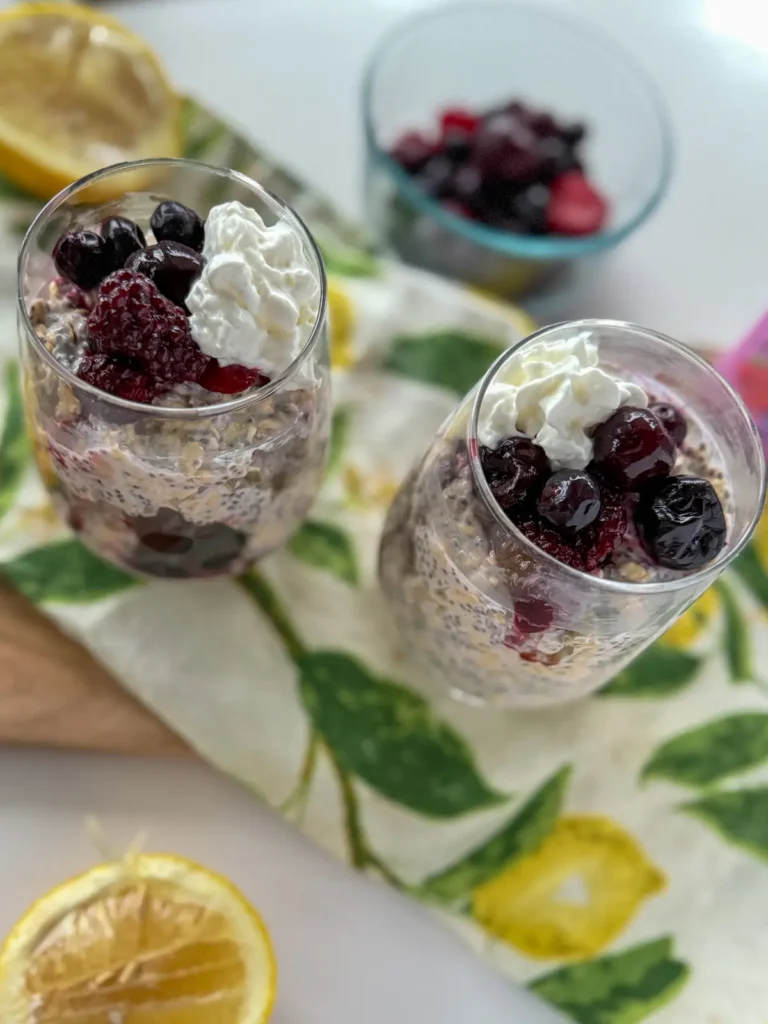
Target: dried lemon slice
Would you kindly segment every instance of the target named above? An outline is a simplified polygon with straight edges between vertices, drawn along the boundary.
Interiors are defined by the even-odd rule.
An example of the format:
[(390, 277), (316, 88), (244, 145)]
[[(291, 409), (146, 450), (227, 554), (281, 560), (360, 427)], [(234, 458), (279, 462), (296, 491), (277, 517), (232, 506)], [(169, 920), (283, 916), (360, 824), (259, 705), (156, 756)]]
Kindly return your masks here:
[[(158, 60), (143, 40), (113, 19), (88, 7), (65, 3), (25, 3), (0, 13), (0, 171), (23, 189), (47, 199), (62, 188), (96, 169), (122, 161), (161, 156), (179, 156), (181, 144), (178, 101)], [(136, 172), (134, 181), (120, 177), (120, 188), (142, 188), (149, 179), (147, 173)], [(106, 182), (94, 199), (111, 199)]]
[(15, 926), (0, 953), (0, 1005), (4, 1024), (187, 1024), (265, 1024), (274, 999), (276, 968), (269, 936), (258, 914), (230, 882), (191, 862), (174, 856), (141, 854), (98, 867), (42, 896)]

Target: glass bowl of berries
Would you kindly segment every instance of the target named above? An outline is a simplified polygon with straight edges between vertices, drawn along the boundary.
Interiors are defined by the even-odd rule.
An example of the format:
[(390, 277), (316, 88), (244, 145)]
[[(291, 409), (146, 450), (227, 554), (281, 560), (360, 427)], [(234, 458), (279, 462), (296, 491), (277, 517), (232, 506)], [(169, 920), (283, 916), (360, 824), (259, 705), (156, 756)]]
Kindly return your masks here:
[[(240, 173), (185, 160), (151, 160), (138, 165), (155, 181), (152, 190), (135, 191), (135, 163), (106, 168), (70, 186), (47, 204), (30, 228), (19, 255), (19, 334), (27, 416), (41, 473), (61, 514), (88, 547), (125, 570), (150, 577), (193, 578), (237, 574), (284, 542), (305, 517), (319, 489), (329, 444), (330, 398), (325, 276), (318, 249), (301, 220), (283, 202)], [(116, 200), (103, 203), (105, 185)]]
[(369, 222), (379, 245), (408, 262), (504, 296), (517, 297), (547, 284), (579, 259), (609, 251), (638, 228), (657, 207), (668, 187), (672, 157), (671, 134), (664, 102), (644, 72), (612, 42), (578, 21), (538, 7), (480, 2), (442, 8), (405, 22), (384, 39), (370, 60), (362, 89), (367, 152), (366, 197)]

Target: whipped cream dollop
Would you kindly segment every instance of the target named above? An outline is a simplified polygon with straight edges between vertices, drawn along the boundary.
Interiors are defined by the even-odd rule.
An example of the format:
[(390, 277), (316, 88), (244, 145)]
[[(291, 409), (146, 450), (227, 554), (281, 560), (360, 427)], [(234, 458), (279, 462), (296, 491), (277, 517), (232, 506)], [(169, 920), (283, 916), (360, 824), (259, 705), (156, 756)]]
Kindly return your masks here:
[(481, 409), (478, 436), (482, 444), (494, 449), (505, 436), (525, 435), (544, 449), (554, 469), (584, 469), (592, 459), (593, 443), (588, 432), (622, 406), (647, 407), (648, 399), (643, 389), (633, 383), (618, 379), (599, 367), (597, 344), (585, 332), (563, 341), (542, 341), (523, 348), (517, 359), (511, 359), (503, 371), (503, 378), (493, 382), (488, 389)]
[(272, 378), (283, 371), (299, 354), (310, 336), (318, 316), (320, 297), (320, 282), (312, 267), (310, 252), (298, 232), (286, 220), (267, 226), (257, 211), (233, 201), (212, 208), (206, 220), (204, 249), (205, 267), (187, 297), (192, 335), (202, 351), (225, 365), (237, 364), (259, 369)]

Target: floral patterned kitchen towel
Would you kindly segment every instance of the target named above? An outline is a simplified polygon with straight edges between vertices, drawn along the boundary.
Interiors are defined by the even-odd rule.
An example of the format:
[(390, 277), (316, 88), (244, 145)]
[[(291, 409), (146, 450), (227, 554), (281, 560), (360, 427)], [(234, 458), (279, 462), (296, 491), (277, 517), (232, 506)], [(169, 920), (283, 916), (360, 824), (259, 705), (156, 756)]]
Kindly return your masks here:
[[(238, 581), (140, 583), (88, 554), (56, 519), (34, 469), (24, 427), (17, 366), (8, 350), (0, 415), (0, 567), (6, 578), (86, 645), (134, 693), (215, 764), (244, 783), (332, 853), (424, 903), (495, 965), (580, 1024), (766, 1024), (768, 1012), (768, 715), (768, 668), (768, 518), (741, 560), (663, 638), (594, 698), (548, 711), (486, 713), (431, 696), (397, 647), (375, 583), (376, 547), (383, 516), (400, 480), (450, 409), (501, 349), (530, 330), (523, 314), (414, 271), (373, 259), (325, 204), (191, 102), (187, 107), (188, 154), (248, 171), (297, 205), (319, 236), (329, 264), (335, 398), (333, 449), (322, 498), (287, 548)], [(0, 205), (5, 244), (0, 250), (0, 338), (14, 338), (13, 252), (35, 206), (8, 186)]]

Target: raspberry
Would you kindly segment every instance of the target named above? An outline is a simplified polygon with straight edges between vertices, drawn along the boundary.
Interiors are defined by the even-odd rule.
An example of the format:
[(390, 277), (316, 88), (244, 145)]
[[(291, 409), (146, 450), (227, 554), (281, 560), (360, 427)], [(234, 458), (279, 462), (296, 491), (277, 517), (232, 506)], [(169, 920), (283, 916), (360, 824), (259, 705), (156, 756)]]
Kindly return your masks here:
[(585, 572), (592, 572), (604, 565), (624, 537), (627, 526), (627, 517), (624, 495), (601, 481), (600, 487), (601, 507), (597, 521), (579, 531), (566, 535), (551, 526), (534, 512), (527, 508), (511, 519), (525, 536), (543, 550), (565, 564)]
[(257, 369), (251, 369), (238, 364), (223, 366), (213, 357), (208, 364), (198, 382), (203, 387), (210, 391), (223, 394), (237, 394), (255, 386), (262, 386), (269, 382), (269, 378)]
[(141, 360), (144, 370), (150, 377), (169, 383), (196, 381), (207, 366), (208, 358), (198, 347), (191, 336), (188, 320), (182, 310), (160, 294), (154, 283), (142, 275), (129, 270), (120, 270), (110, 275), (100, 287), (97, 302), (88, 319), (88, 332), (90, 347), (95, 354), (114, 355)]
[(150, 378), (126, 360), (105, 355), (87, 355), (82, 360), (78, 369), (78, 376), (86, 382), (108, 393), (127, 400), (149, 404), (158, 392), (158, 388)]

